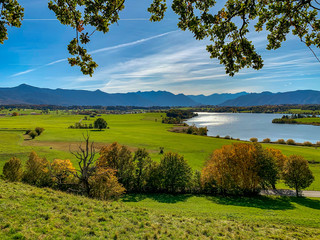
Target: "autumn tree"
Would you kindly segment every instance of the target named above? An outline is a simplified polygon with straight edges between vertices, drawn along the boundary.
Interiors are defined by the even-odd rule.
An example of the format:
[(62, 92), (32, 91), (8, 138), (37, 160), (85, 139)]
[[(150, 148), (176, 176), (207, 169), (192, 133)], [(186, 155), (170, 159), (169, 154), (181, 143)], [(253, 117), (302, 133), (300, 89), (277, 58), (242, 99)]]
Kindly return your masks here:
[(36, 152), (32, 151), (29, 156), (29, 159), (26, 161), (25, 170), (23, 174), (23, 181), (29, 184), (38, 186), (42, 187), (46, 186), (50, 186), (52, 183), (52, 181), (50, 173), (50, 165), (49, 160), (48, 162), (46, 158), (42, 158), (37, 155)]
[(7, 161), (3, 167), (3, 174), (4, 178), (12, 182), (19, 181), (22, 179), (23, 172), (21, 160), (15, 157), (12, 157), (8, 162)]
[(74, 182), (74, 176), (76, 172), (76, 170), (69, 159), (63, 160), (59, 159), (55, 159), (51, 164), (50, 170), (51, 172), (51, 176), (53, 177), (53, 181), (57, 184), (58, 188), (64, 188), (65, 185), (70, 184)]
[(226, 145), (219, 149), (215, 150), (203, 169), (201, 178), (204, 189), (209, 192), (216, 191), (229, 194), (247, 194), (258, 193), (261, 188), (265, 188), (269, 186), (273, 186), (278, 178), (275, 160), (267, 151), (262, 148), (260, 144), (237, 143), (232, 145)]
[(97, 118), (94, 122), (94, 128), (99, 129), (101, 131), (102, 129), (106, 129), (107, 127), (107, 122), (102, 118)]
[(125, 188), (119, 183), (117, 178), (116, 175), (116, 170), (109, 168), (105, 168), (98, 167), (95, 172), (96, 173), (89, 178), (90, 190), (90, 196), (99, 199), (104, 200), (113, 199), (117, 199), (125, 192)]
[(159, 166), (159, 172), (161, 180), (161, 186), (162, 190), (168, 192), (172, 193), (183, 192), (188, 188), (192, 178), (192, 169), (188, 164), (184, 157), (176, 153), (171, 152), (167, 152), (162, 156)]
[(283, 170), (284, 164), (287, 160), (287, 156), (286, 156), (278, 149), (270, 148), (266, 148), (267, 151), (271, 153), (274, 158), (277, 165), (279, 172), (278, 170), (279, 176), (280, 176)]
[[(313, 0), (224, 0), (224, 8), (218, 8), (215, 0), (173, 0), (171, 7), (179, 18), (178, 27), (184, 31), (189, 29), (197, 40), (209, 40), (211, 44), (207, 45), (207, 51), (211, 54), (211, 58), (217, 58), (225, 67), (226, 73), (232, 76), (243, 68), (248, 67), (258, 70), (263, 67), (263, 61), (261, 55), (256, 51), (255, 47), (248, 37), (249, 30), (258, 32), (266, 31), (268, 42), (266, 48), (272, 50), (280, 48), (282, 42), (286, 41), (289, 34), (293, 34), (311, 50), (318, 59), (312, 47), (320, 48), (320, 22), (318, 18), (320, 7), (319, 1)], [(94, 32), (99, 31), (107, 34), (111, 25), (117, 23), (120, 18), (119, 14), (125, 7), (125, 0), (104, 0), (96, 1), (74, 0), (50, 0), (47, 7), (55, 13), (60, 23), (71, 27), (75, 32), (75, 36), (67, 47), (71, 56), (68, 60), (71, 66), (79, 66), (83, 73), (91, 76), (97, 66), (84, 46), (89, 43)], [(7, 39), (7, 26), (20, 27), (23, 16), (23, 9), (16, 0), (0, 0), (0, 43)], [(164, 17), (169, 3), (165, 0), (154, 0), (148, 9), (151, 14), (150, 21), (161, 21)]]
[(124, 186), (127, 191), (133, 190), (135, 183), (135, 171), (136, 167), (132, 157), (131, 151), (126, 147), (115, 142), (110, 145), (102, 148), (100, 151), (100, 156), (96, 165), (101, 168), (110, 168), (116, 170), (116, 176), (121, 184)]
[(283, 170), (283, 174), (282, 174), (285, 184), (292, 188), (296, 189), (296, 196), (298, 197), (302, 189), (309, 187), (314, 180), (314, 177), (308, 165), (308, 161), (301, 156), (295, 155), (291, 155), (284, 164)]

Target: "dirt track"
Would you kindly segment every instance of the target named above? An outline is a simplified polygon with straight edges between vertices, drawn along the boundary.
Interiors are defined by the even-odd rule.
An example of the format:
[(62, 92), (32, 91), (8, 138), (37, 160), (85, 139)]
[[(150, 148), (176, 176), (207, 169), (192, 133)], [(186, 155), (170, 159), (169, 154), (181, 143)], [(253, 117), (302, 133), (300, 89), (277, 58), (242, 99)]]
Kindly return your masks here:
[[(282, 189), (279, 189), (275, 190), (269, 190), (265, 191), (265, 190), (261, 192), (261, 195), (270, 195), (287, 196), (296, 196), (296, 192), (293, 190)], [(302, 196), (307, 197), (309, 197), (320, 198), (320, 191), (302, 191)]]

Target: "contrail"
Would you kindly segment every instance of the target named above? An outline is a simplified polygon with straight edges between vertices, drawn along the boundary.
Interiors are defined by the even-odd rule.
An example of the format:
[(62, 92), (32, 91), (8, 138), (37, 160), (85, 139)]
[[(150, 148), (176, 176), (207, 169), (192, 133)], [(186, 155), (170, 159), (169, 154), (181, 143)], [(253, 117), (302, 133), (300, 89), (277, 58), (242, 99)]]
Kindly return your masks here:
[(89, 52), (89, 54), (93, 54), (103, 52), (112, 50), (126, 47), (135, 45), (148, 41), (165, 36), (172, 33), (179, 31), (177, 29), (176, 31), (172, 31), (158, 35), (151, 37), (143, 39), (138, 40), (133, 42), (122, 44), (115, 46), (111, 47), (103, 48)]
[[(103, 48), (99, 49), (89, 52), (89, 54), (93, 54), (110, 51), (136, 45), (152, 40), (158, 38), (165, 36), (178, 31), (177, 29), (176, 31), (172, 31), (157, 35), (147, 38), (146, 38), (131, 42), (110, 47)], [(67, 59), (61, 59), (49, 63), (39, 67), (31, 69), (21, 72), (12, 75), (9, 77), (15, 77), (19, 76), (24, 75), (37, 70), (44, 67), (54, 65), (61, 62), (67, 61)]]

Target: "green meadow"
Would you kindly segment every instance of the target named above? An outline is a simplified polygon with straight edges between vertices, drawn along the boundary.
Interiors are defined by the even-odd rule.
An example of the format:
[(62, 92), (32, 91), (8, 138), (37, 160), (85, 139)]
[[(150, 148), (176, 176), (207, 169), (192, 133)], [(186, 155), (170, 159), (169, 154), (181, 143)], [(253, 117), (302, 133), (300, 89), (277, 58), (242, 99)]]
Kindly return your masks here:
[[(68, 129), (68, 127), (80, 121), (84, 124), (88, 124), (93, 123), (95, 118), (89, 118), (89, 120), (81, 120), (85, 116), (77, 115), (70, 115), (61, 111), (59, 114), (37, 115), (12, 116), (0, 117), (0, 169), (11, 156), (16, 156), (25, 161), (31, 151), (36, 151), (39, 155), (51, 160), (58, 158), (63, 159), (70, 159), (76, 164), (75, 160), (69, 150), (75, 150), (82, 140), (82, 135), (88, 132), (98, 148), (116, 141), (121, 144), (126, 145), (132, 150), (139, 148), (146, 148), (151, 155), (152, 159), (159, 161), (161, 156), (159, 153), (159, 148), (164, 146), (164, 151), (171, 151), (180, 153), (187, 159), (192, 168), (196, 170), (201, 170), (206, 160), (214, 150), (237, 141), (178, 133), (170, 132), (172, 125), (164, 124), (161, 123), (161, 117), (164, 113), (125, 114), (121, 115), (101, 115), (107, 122), (110, 128), (102, 131), (95, 130), (75, 129)], [(279, 149), (286, 155), (297, 154), (304, 156), (307, 160), (318, 162), (320, 161), (320, 149), (312, 147), (280, 145), (281, 144), (262, 144), (266, 147), (271, 147)], [(320, 164), (309, 164), (315, 176), (316, 180), (308, 189), (313, 190), (320, 190)], [(36, 127), (42, 127), (46, 129), (41, 135), (32, 140), (23, 135), (26, 129), (33, 129)], [(281, 184), (280, 187), (286, 187)]]
[[(309, 198), (281, 197), (230, 197), (195, 195), (133, 194), (128, 194), (116, 202), (101, 201), (73, 195), (45, 188), (38, 188), (20, 183), (11, 183), (0, 180), (0, 239), (157, 239), (320, 239), (320, 200)], [(238, 141), (169, 132), (173, 125), (161, 124), (161, 113), (146, 113), (144, 114), (109, 115), (101, 116), (107, 121), (110, 128), (102, 131), (88, 130), (90, 137), (97, 147), (97, 152), (100, 147), (116, 141), (127, 146), (132, 150), (142, 147), (147, 149), (154, 160), (160, 160), (159, 148), (164, 146), (164, 151), (172, 151), (183, 154), (194, 170), (200, 170), (213, 150)], [(13, 117), (0, 117), (0, 172), (6, 160), (15, 155), (25, 161), (32, 150), (50, 160), (57, 158), (70, 159), (77, 164), (69, 150), (74, 150), (82, 142), (82, 134), (86, 134), (87, 130), (68, 129), (70, 125), (80, 121), (84, 116), (65, 114), (61, 112), (48, 115), (28, 115)], [(292, 146), (273, 144), (264, 144), (265, 147), (273, 147), (282, 150), (284, 154), (299, 154), (310, 160), (320, 161), (320, 150), (313, 147)], [(315, 182), (308, 188), (312, 190), (320, 190), (320, 164), (311, 164), (310, 166), (316, 178)], [(25, 130), (43, 126), (46, 130), (32, 141), (24, 135)], [(82, 123), (93, 124), (94, 118), (82, 121)], [(281, 182), (278, 187), (285, 188)]]

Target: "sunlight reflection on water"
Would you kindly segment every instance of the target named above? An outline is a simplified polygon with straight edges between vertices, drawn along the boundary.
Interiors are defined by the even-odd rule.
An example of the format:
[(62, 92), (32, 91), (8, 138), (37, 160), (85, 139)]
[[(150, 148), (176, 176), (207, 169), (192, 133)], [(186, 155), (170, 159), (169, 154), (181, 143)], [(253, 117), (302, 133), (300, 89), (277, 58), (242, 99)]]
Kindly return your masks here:
[(320, 126), (290, 124), (273, 124), (271, 119), (277, 118), (281, 118), (283, 114), (265, 114), (243, 113), (198, 113), (198, 116), (186, 121), (186, 123), (190, 125), (194, 124), (199, 127), (208, 126), (208, 136), (215, 136), (217, 135), (224, 136), (228, 135), (234, 138), (239, 138), (244, 140), (248, 140), (252, 137), (256, 137), (261, 141), (265, 138), (269, 138), (273, 141), (280, 139), (293, 139), (297, 142), (309, 141), (314, 143), (320, 140)]

